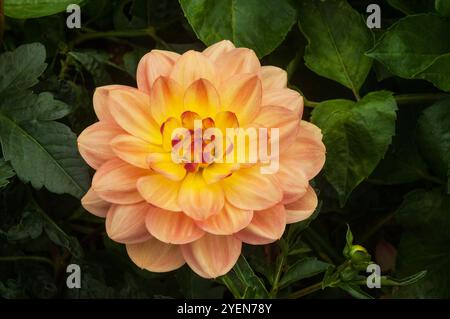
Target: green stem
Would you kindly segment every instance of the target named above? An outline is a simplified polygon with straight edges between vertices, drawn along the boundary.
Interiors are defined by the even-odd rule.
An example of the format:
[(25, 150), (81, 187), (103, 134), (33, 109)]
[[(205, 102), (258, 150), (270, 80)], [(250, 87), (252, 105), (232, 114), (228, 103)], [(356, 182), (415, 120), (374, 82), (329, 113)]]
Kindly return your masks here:
[(320, 282), (313, 285), (312, 285), (300, 290), (293, 293), (288, 296), (288, 299), (297, 299), (307, 295), (313, 293), (322, 289), (322, 283)]
[(281, 278), (281, 274), (285, 263), (286, 257), (286, 252), (282, 251), (281, 253), (281, 257), (278, 264), (272, 287), (270, 294), (271, 297), (275, 297), (278, 291), (280, 278)]
[(5, 262), (13, 262), (28, 261), (32, 261), (44, 263), (48, 264), (53, 267), (54, 267), (53, 261), (48, 258), (39, 256), (9, 256), (7, 257), (0, 257), (0, 262), (4, 261)]
[(242, 298), (239, 292), (239, 290), (231, 279), (226, 275), (225, 275), (220, 278), (222, 282), (228, 289), (233, 295), (235, 299), (240, 299)]

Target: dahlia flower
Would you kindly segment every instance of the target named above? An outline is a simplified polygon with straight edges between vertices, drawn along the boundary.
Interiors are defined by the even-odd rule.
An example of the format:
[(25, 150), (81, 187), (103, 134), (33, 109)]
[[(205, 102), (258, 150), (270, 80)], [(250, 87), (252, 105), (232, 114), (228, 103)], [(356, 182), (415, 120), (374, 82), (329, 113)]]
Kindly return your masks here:
[[(137, 88), (118, 85), (112, 85), (96, 88), (93, 99), (94, 109), (99, 121), (86, 128), (78, 138), (79, 151), (87, 163), (96, 170), (90, 189), (82, 199), (82, 205), (92, 214), (106, 218), (106, 232), (112, 240), (125, 244), (129, 257), (138, 266), (153, 272), (165, 272), (175, 270), (186, 263), (199, 275), (205, 278), (214, 278), (225, 274), (233, 267), (241, 253), (242, 243), (260, 245), (272, 243), (281, 237), (287, 224), (307, 219), (317, 206), (317, 197), (309, 182), (324, 166), (325, 150), (319, 128), (302, 120), (303, 98), (295, 91), (287, 88), (287, 73), (275, 66), (262, 66), (252, 49), (237, 48), (229, 41), (222, 41), (209, 47), (202, 52), (189, 51), (181, 55), (169, 51), (153, 50), (142, 58), (137, 68)], [(176, 129), (182, 128), (189, 132), (202, 131), (212, 127), (224, 131), (228, 128), (277, 128), (277, 134), (268, 134), (269, 143), (276, 136), (279, 141), (268, 158), (278, 162), (277, 170), (270, 173), (261, 171), (267, 162), (260, 158), (255, 162), (238, 161), (235, 155), (232, 161), (220, 161), (220, 156), (209, 156), (215, 160), (205, 160), (205, 154), (196, 160), (173, 161), (173, 149), (185, 136), (180, 137), (173, 134)], [(232, 138), (223, 153), (237, 152), (236, 140)], [(200, 142), (202, 151), (214, 140), (214, 135), (209, 140)], [(252, 141), (248, 137), (243, 146), (249, 146)], [(188, 137), (188, 143), (196, 143), (195, 138)], [(222, 154), (217, 148), (211, 155)]]

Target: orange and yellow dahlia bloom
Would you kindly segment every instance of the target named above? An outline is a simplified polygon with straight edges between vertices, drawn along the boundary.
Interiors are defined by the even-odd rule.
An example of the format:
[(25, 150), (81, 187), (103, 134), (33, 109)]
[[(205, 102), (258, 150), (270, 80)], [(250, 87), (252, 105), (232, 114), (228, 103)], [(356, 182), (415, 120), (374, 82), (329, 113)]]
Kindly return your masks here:
[[(324, 167), (325, 151), (320, 128), (301, 120), (304, 100), (297, 92), (287, 88), (287, 73), (275, 66), (262, 66), (252, 49), (236, 48), (230, 41), (223, 41), (209, 47), (202, 52), (189, 51), (181, 55), (169, 51), (154, 50), (144, 56), (138, 65), (137, 76), (137, 89), (127, 86), (113, 85), (96, 88), (93, 99), (94, 108), (99, 121), (85, 129), (78, 138), (79, 151), (87, 163), (96, 170), (91, 188), (82, 200), (83, 206), (94, 215), (106, 218), (106, 232), (111, 239), (125, 244), (131, 260), (139, 267), (155, 272), (165, 272), (177, 269), (186, 263), (199, 275), (206, 278), (213, 278), (226, 274), (236, 262), (241, 252), (242, 243), (257, 245), (272, 243), (281, 237), (287, 224), (307, 219), (317, 206), (317, 197), (309, 182)], [(279, 128), (279, 169), (274, 174), (262, 174), (260, 161), (252, 163), (224, 162), (179, 163), (172, 160), (171, 153), (175, 141), (172, 135), (174, 129), (180, 127), (192, 130), (193, 120), (201, 121), (203, 127), (230, 128)]]

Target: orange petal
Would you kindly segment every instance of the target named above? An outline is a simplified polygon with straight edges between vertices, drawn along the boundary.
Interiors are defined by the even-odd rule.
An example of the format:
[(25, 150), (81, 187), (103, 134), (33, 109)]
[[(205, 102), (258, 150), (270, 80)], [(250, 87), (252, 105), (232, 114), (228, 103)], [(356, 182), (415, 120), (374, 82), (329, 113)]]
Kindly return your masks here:
[(129, 205), (112, 205), (106, 217), (106, 231), (109, 237), (116, 242), (130, 244), (138, 243), (146, 241), (152, 237), (145, 226), (145, 219), (149, 210), (150, 206), (149, 204), (145, 202)]
[(155, 152), (162, 151), (162, 147), (150, 143), (137, 137), (130, 135), (126, 134), (122, 134), (115, 137), (111, 142), (111, 147), (117, 157), (135, 166), (142, 168), (149, 168), (147, 161), (147, 157), (150, 153)]
[(207, 232), (212, 234), (219, 235), (230, 235), (235, 233), (239, 231), (248, 226), (251, 221), (253, 217), (253, 211), (249, 210), (243, 210), (233, 206), (226, 201), (223, 208), (218, 214), (214, 215), (203, 221), (196, 221), (197, 225)]
[(175, 62), (179, 58), (179, 54), (173, 52), (161, 50), (152, 50), (152, 51), (143, 56), (138, 64), (136, 77), (138, 88), (145, 93), (149, 94), (154, 83), (156, 79), (160, 76), (165, 76), (169, 74)]
[(110, 93), (110, 98), (111, 104), (110, 109), (111, 113), (118, 124), (125, 130), (132, 135), (145, 140), (153, 144), (161, 144), (162, 140), (159, 126), (152, 117), (150, 111), (149, 96), (137, 90), (133, 92), (121, 90), (115, 90)]
[(284, 107), (299, 114), (299, 118), (303, 117), (302, 116), (304, 104), (303, 97), (296, 91), (287, 88), (279, 89), (264, 90), (262, 98), (262, 106), (271, 105)]
[(135, 167), (118, 159), (112, 159), (104, 164), (98, 169), (93, 178), (92, 185), (93, 190), (103, 199), (112, 203), (119, 204), (132, 204), (143, 201), (142, 196), (138, 193), (136, 184), (138, 179), (143, 176), (148, 175), (151, 171)]
[(97, 169), (105, 162), (115, 157), (115, 155), (110, 145), (111, 140), (118, 135), (125, 132), (117, 125), (106, 122), (97, 122), (85, 129), (79, 136), (77, 140), (79, 152), (83, 158), (92, 168)]
[(152, 238), (144, 242), (135, 244), (127, 244), (126, 247), (127, 252), (132, 261), (139, 267), (153, 272), (168, 272), (179, 268), (184, 265), (185, 261), (181, 253), (180, 246), (164, 243), (155, 238)]
[(284, 206), (281, 203), (268, 209), (260, 211), (255, 211), (252, 221), (246, 228), (234, 235), (239, 239), (246, 243), (254, 245), (262, 245), (271, 243), (281, 238), (284, 232), (286, 224), (286, 214)]
[(114, 124), (116, 123), (110, 112), (110, 107), (111, 103), (109, 100), (109, 93), (115, 90), (125, 90), (136, 91), (136, 89), (131, 87), (120, 85), (109, 85), (105, 86), (99, 87), (95, 90), (93, 97), (93, 102), (94, 110), (99, 120), (104, 122), (108, 122)]
[(219, 128), (222, 132), (222, 134), (226, 134), (226, 129), (229, 128), (238, 128), (239, 124), (238, 120), (236, 116), (233, 112), (227, 111), (217, 113), (214, 117), (215, 127)]
[(259, 74), (261, 67), (259, 60), (254, 51), (246, 48), (236, 48), (222, 55), (220, 59), (216, 60), (216, 65), (217, 73), (220, 77), (221, 81), (227, 83), (229, 79), (233, 76), (246, 73), (255, 75)]
[(207, 80), (203, 79), (199, 79), (192, 83), (187, 89), (184, 96), (184, 110), (194, 112), (200, 115), (201, 118), (204, 118), (214, 116), (218, 112), (220, 105), (219, 96), (214, 86)]
[(195, 81), (201, 78), (208, 80), (214, 83), (216, 79), (216, 72), (214, 66), (210, 60), (205, 56), (201, 53), (196, 51), (190, 50), (183, 54), (178, 60), (175, 64), (171, 72), (170, 77), (179, 83), (180, 83), (184, 90), (191, 85)]
[(173, 143), (172, 145), (174, 129), (175, 130), (179, 129), (183, 126), (182, 125), (179, 120), (173, 117), (170, 117), (163, 123), (161, 127), (162, 137), (162, 142), (163, 150), (167, 152), (168, 152), (172, 151)]
[(220, 182), (224, 190), (226, 199), (233, 205), (241, 209), (254, 210), (259, 210), (266, 209), (280, 202), (282, 198), (282, 190), (277, 180), (273, 175), (265, 174), (261, 174), (259, 166), (254, 166), (250, 168), (242, 168), (232, 174), (231, 176), (224, 179)]
[(163, 242), (171, 244), (186, 244), (198, 239), (204, 235), (204, 231), (199, 228), (192, 219), (187, 216), (182, 212), (173, 212), (154, 207), (153, 207), (148, 215), (146, 219), (147, 230), (155, 237)]
[(286, 212), (287, 218), (286, 216), (286, 221), (288, 224), (297, 222), (302, 221), (310, 217), (316, 208), (318, 204), (318, 199), (316, 194), (313, 188), (309, 186), (306, 193), (302, 197), (295, 201), (286, 205), (285, 206)]
[(257, 115), (260, 109), (262, 93), (261, 83), (259, 79), (256, 75), (242, 74), (231, 77), (221, 89), (221, 109), (224, 111), (230, 111), (236, 114), (238, 121), (241, 126), (251, 122)]
[(207, 184), (212, 184), (217, 182), (229, 176), (235, 171), (239, 169), (239, 164), (237, 163), (214, 163), (204, 168), (202, 174), (204, 179)]
[(276, 176), (283, 191), (283, 203), (287, 203), (292, 201), (304, 195), (307, 189), (308, 185), (308, 179), (304, 173), (301, 167), (301, 163), (294, 159), (289, 158), (282, 156), (279, 163), (279, 169)]
[(272, 66), (263, 66), (261, 69), (261, 74), (263, 90), (275, 89), (279, 89), (286, 88), (287, 86), (287, 72), (282, 69), (278, 67)]
[(156, 122), (160, 125), (170, 117), (179, 118), (183, 110), (183, 89), (180, 84), (168, 77), (158, 77), (154, 83), (150, 95), (150, 106), (152, 115)]
[(178, 202), (182, 211), (195, 220), (203, 220), (219, 212), (223, 208), (224, 202), (224, 194), (222, 188), (217, 183), (209, 185), (207, 184), (200, 173), (188, 173), (182, 183), (178, 196)]
[(182, 164), (174, 163), (172, 160), (171, 153), (152, 153), (147, 156), (148, 165), (156, 172), (166, 177), (171, 180), (175, 181), (179, 181), (183, 179), (186, 174), (186, 170), (184, 168)]
[(221, 236), (206, 234), (203, 237), (196, 241), (186, 245), (181, 246), (181, 250), (184, 258), (190, 267), (200, 276), (204, 278), (216, 278), (223, 275), (230, 271), (239, 258), (242, 246), (242, 242), (232, 236)]
[(202, 53), (206, 56), (212, 61), (214, 62), (220, 60), (223, 55), (224, 54), (234, 49), (235, 47), (233, 43), (231, 41), (227, 40), (223, 40), (219, 42), (218, 42), (211, 46), (205, 49)]
[(138, 191), (146, 201), (158, 207), (172, 211), (181, 211), (180, 207), (177, 200), (179, 190), (181, 183), (173, 181), (159, 174), (149, 175), (138, 180), (137, 185)]
[(88, 191), (81, 200), (81, 203), (84, 208), (88, 211), (94, 215), (102, 218), (106, 217), (108, 211), (111, 205), (112, 204), (100, 198), (96, 192), (91, 188)]

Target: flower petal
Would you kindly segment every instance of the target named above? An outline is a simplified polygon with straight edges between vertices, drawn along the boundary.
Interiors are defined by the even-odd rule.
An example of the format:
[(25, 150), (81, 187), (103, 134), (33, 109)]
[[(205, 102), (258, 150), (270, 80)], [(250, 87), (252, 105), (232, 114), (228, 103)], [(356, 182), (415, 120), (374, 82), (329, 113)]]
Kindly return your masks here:
[(258, 76), (249, 74), (241, 74), (231, 77), (222, 87), (220, 91), (221, 93), (221, 107), (222, 111), (229, 111), (235, 113), (239, 122), (240, 126), (250, 123), (256, 117), (259, 112), (261, 104), (262, 92), (261, 83)]
[(284, 70), (278, 67), (272, 66), (263, 66), (261, 69), (261, 73), (263, 90), (276, 89), (286, 88), (287, 86), (287, 72)]
[(204, 168), (202, 174), (204, 179), (207, 184), (212, 184), (217, 182), (231, 175), (234, 171), (238, 170), (240, 165), (237, 163), (213, 163), (207, 167)]
[(246, 243), (254, 245), (259, 245), (268, 244), (280, 239), (284, 232), (286, 224), (286, 214), (284, 206), (282, 204), (278, 204), (266, 210), (259, 211), (255, 211), (252, 221), (246, 228), (234, 235), (239, 239)]
[(136, 77), (138, 88), (145, 93), (149, 94), (155, 80), (160, 76), (165, 76), (169, 74), (175, 62), (179, 58), (179, 54), (173, 52), (161, 50), (152, 50), (152, 51), (143, 56), (138, 64)]
[(316, 194), (313, 188), (309, 186), (306, 192), (302, 197), (295, 201), (286, 205), (285, 204), (286, 214), (286, 220), (287, 224), (299, 222), (309, 218), (316, 208), (318, 204), (318, 199)]
[(145, 140), (153, 144), (161, 144), (162, 140), (160, 131), (160, 127), (153, 118), (150, 112), (149, 96), (137, 90), (132, 92), (121, 90), (115, 90), (110, 93), (110, 98), (111, 104), (110, 109), (111, 113), (118, 124), (125, 130), (132, 135)]
[(86, 194), (85, 194), (81, 200), (81, 203), (84, 208), (88, 211), (94, 215), (102, 218), (106, 217), (108, 211), (111, 205), (112, 204), (100, 198), (96, 192), (91, 188), (90, 188)]
[(251, 221), (253, 217), (253, 211), (249, 210), (243, 210), (233, 206), (226, 201), (223, 209), (219, 213), (212, 216), (205, 220), (201, 221), (196, 221), (197, 225), (207, 232), (212, 234), (219, 235), (230, 235), (235, 233), (239, 231), (248, 226)]
[(79, 152), (83, 158), (92, 168), (97, 169), (105, 162), (115, 157), (115, 155), (110, 145), (111, 140), (118, 135), (125, 132), (117, 125), (106, 122), (97, 122), (85, 129), (79, 136), (77, 140)]
[(186, 175), (186, 171), (183, 166), (183, 165), (176, 163), (172, 161), (171, 153), (152, 153), (147, 156), (148, 165), (156, 172), (162, 175), (171, 180), (175, 181), (179, 181), (183, 179)]
[(217, 72), (222, 82), (227, 81), (233, 76), (240, 74), (249, 73), (249, 74), (258, 75), (260, 71), (261, 67), (259, 60), (254, 51), (250, 49), (244, 48), (236, 48), (222, 55), (221, 55), (220, 59), (216, 60), (216, 66)]
[(171, 244), (186, 244), (195, 241), (204, 235), (204, 231), (197, 226), (193, 220), (182, 212), (174, 212), (165, 210), (155, 207), (153, 207), (147, 216), (146, 223), (148, 231), (155, 237), (163, 242)]
[(98, 119), (101, 121), (110, 123), (114, 124), (116, 123), (110, 112), (110, 106), (111, 104), (109, 100), (109, 93), (115, 90), (128, 90), (133, 91), (137, 89), (131, 87), (120, 85), (108, 85), (106, 86), (98, 87), (95, 91), (93, 97), (93, 107)]
[(162, 76), (157, 78), (153, 85), (150, 95), (150, 99), (151, 113), (156, 122), (160, 125), (170, 117), (173, 117), (178, 119), (183, 111), (183, 87), (175, 81), (169, 77)]
[(172, 211), (181, 211), (180, 207), (177, 200), (179, 190), (181, 183), (173, 181), (159, 174), (149, 175), (138, 180), (137, 185), (138, 191), (146, 201), (158, 207)]
[(225, 274), (232, 268), (237, 261), (240, 255), (242, 246), (242, 242), (232, 236), (221, 236), (206, 234), (203, 237), (196, 241), (186, 245), (181, 246), (181, 250), (184, 258), (190, 267), (200, 276), (204, 278), (216, 278)]
[(216, 80), (216, 71), (211, 61), (205, 56), (201, 53), (196, 51), (190, 50), (183, 54), (178, 60), (175, 64), (171, 72), (170, 77), (179, 83), (180, 83), (184, 90), (191, 85), (195, 81), (201, 78), (208, 80), (214, 84)]
[(152, 238), (144, 242), (135, 244), (127, 244), (126, 247), (127, 252), (132, 261), (139, 267), (153, 272), (168, 272), (179, 268), (185, 264), (184, 258), (181, 253), (180, 246), (164, 243), (155, 238)]
[(182, 183), (178, 196), (178, 202), (182, 211), (190, 217), (196, 220), (203, 220), (219, 212), (224, 207), (224, 194), (222, 189), (218, 183), (209, 185), (205, 181), (200, 173), (188, 173)]
[(297, 199), (304, 195), (307, 189), (308, 185), (308, 179), (305, 174), (301, 166), (301, 163), (294, 159), (283, 156), (280, 159), (278, 172), (276, 174), (280, 186), (283, 191), (283, 203), (288, 203)]
[(151, 171), (135, 167), (116, 158), (104, 163), (97, 171), (94, 175), (92, 182), (92, 188), (101, 198), (112, 203), (119, 204), (135, 204), (144, 200), (137, 190), (136, 184), (138, 179), (143, 176), (148, 175)]
[(284, 88), (282, 89), (277, 89), (265, 90), (263, 91), (262, 102), (261, 102), (263, 106), (272, 105), (284, 107), (299, 114), (299, 118), (303, 117), (302, 116), (304, 104), (303, 97), (297, 92), (291, 89)]
[(220, 183), (224, 190), (226, 199), (233, 205), (241, 209), (254, 210), (259, 210), (266, 209), (280, 202), (282, 198), (282, 191), (277, 180), (273, 175), (265, 174), (261, 174), (260, 167), (256, 166), (249, 168), (242, 168), (235, 172), (230, 176), (224, 179)]
[(214, 86), (207, 80), (203, 79), (199, 79), (192, 83), (187, 89), (184, 96), (184, 110), (194, 112), (198, 114), (202, 118), (211, 117), (215, 115), (218, 111), (220, 106), (219, 96)]
[(145, 225), (145, 219), (148, 213), (150, 206), (147, 202), (136, 203), (138, 204), (126, 205), (112, 205), (106, 217), (106, 232), (111, 239), (117, 242), (130, 244), (144, 242), (151, 238), (151, 236)]
[(206, 56), (212, 61), (214, 62), (220, 60), (223, 55), (224, 54), (236, 48), (235, 47), (234, 45), (231, 41), (227, 40), (223, 40), (221, 41), (216, 43), (205, 49), (202, 53)]
[(139, 138), (128, 134), (123, 134), (117, 136), (112, 140), (110, 144), (113, 151), (116, 156), (130, 164), (142, 168), (149, 168), (149, 165), (147, 161), (147, 156), (153, 152), (157, 152), (162, 150), (161, 146), (157, 146)]

